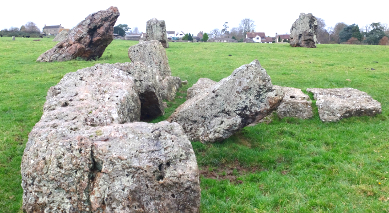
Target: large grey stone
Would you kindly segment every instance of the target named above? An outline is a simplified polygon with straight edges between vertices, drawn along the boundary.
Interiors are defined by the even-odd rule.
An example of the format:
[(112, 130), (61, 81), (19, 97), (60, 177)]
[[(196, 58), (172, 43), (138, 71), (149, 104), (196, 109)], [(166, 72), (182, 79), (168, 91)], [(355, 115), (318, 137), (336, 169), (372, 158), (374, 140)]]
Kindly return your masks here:
[(166, 30), (166, 25), (164, 20), (158, 20), (155, 18), (148, 20), (146, 24), (146, 41), (157, 40), (162, 43), (162, 44), (164, 48), (168, 48), (169, 47)]
[(312, 88), (308, 88), (307, 91), (313, 93), (315, 98), (318, 109), (319, 115), (321, 120), (327, 122), (335, 122), (341, 119), (353, 116), (373, 116), (382, 112), (381, 104), (366, 93), (352, 88), (340, 88), (330, 89)]
[(187, 100), (205, 91), (210, 87), (211, 87), (217, 83), (217, 82), (214, 81), (210, 79), (206, 78), (200, 78), (192, 87), (188, 88), (187, 92), (187, 96), (186, 98)]
[(87, 17), (69, 32), (68, 38), (60, 42), (55, 46), (38, 57), (37, 61), (40, 62), (65, 61), (75, 59), (79, 57), (86, 60), (90, 60), (100, 58), (108, 45), (113, 41), (113, 28), (120, 13), (116, 7), (111, 7), (109, 8), (92, 14)]
[(67, 39), (67, 38), (69, 34), (69, 30), (63, 30), (52, 40), (55, 41), (60, 42), (66, 39)]
[(301, 90), (302, 89), (287, 87), (282, 87), (275, 85), (272, 87), (275, 89), (280, 89), (284, 92), (284, 96), (280, 104), (277, 109), (277, 114), (280, 118), (289, 117), (294, 117), (302, 119), (307, 119), (312, 117), (313, 115), (312, 108), (311, 104), (313, 104), (308, 95), (304, 94)]
[(299, 17), (293, 24), (290, 30), (291, 35), (290, 36), (290, 46), (295, 47), (301, 47), (316, 48), (317, 38), (317, 26), (318, 26), (316, 17), (311, 14), (312, 13), (304, 14), (306, 13), (301, 13)]
[(180, 123), (190, 140), (199, 140), (202, 142), (213, 142), (220, 141), (229, 137), (235, 132), (244, 127), (254, 122), (262, 119), (276, 109), (283, 96), (281, 90), (273, 90), (271, 80), (265, 69), (262, 68), (258, 60), (255, 60), (249, 64), (237, 68), (229, 77), (223, 79), (219, 82), (193, 97), (177, 108), (175, 112), (168, 118), (168, 121)]
[(128, 55), (130, 59), (133, 63), (137, 62), (141, 62), (150, 67), (150, 71), (154, 72), (153, 76), (156, 76), (157, 84), (160, 88), (161, 98), (170, 101), (174, 100), (176, 92), (181, 86), (181, 80), (179, 77), (175, 77), (171, 76), (171, 70), (168, 63), (168, 59), (166, 54), (166, 50), (164, 49), (159, 41), (153, 40), (151, 41), (143, 41), (136, 45), (130, 47), (128, 51)]
[[(141, 112), (138, 92), (142, 89), (137, 87), (136, 81), (128, 72), (120, 70), (116, 65), (105, 64), (79, 70), (65, 75), (58, 85), (50, 87), (41, 120), (36, 124), (30, 134), (23, 156), (21, 167), (23, 194), (23, 211), (28, 212), (198, 212), (200, 204), (200, 190), (197, 163), (191, 144), (181, 127), (176, 123), (163, 122), (152, 124), (133, 122), (139, 120)], [(132, 65), (141, 66), (140, 62)]]

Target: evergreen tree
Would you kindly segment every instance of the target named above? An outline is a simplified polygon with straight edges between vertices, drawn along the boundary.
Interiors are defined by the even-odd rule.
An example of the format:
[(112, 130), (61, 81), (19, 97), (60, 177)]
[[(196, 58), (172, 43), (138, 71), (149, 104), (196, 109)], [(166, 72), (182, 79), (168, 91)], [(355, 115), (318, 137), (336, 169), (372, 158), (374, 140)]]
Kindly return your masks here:
[(373, 29), (366, 33), (366, 42), (369, 44), (374, 45), (378, 45), (380, 40), (385, 36), (384, 29), (384, 28), (379, 22), (377, 23), (373, 23), (369, 26)]
[(356, 38), (360, 41), (362, 41), (362, 35), (360, 31), (359, 26), (355, 24), (354, 24), (347, 26), (343, 28), (343, 29), (339, 34), (339, 38), (340, 42), (346, 42), (352, 37)]
[(190, 41), (193, 41), (193, 34), (192, 36), (189, 32), (188, 37), (189, 42)]
[(204, 33), (202, 40), (205, 42), (209, 39), (209, 37), (207, 33)]

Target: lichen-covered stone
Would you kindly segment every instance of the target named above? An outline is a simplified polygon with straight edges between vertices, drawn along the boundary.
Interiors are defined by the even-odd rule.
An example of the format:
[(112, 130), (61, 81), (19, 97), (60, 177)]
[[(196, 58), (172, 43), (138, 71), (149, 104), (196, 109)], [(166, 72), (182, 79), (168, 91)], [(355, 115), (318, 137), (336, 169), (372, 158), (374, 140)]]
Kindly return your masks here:
[(295, 47), (299, 47), (316, 48), (317, 38), (317, 28), (318, 26), (316, 17), (314, 16), (310, 13), (307, 14), (301, 13), (299, 17), (293, 24), (290, 30), (290, 46)]
[(164, 49), (159, 41), (154, 40), (152, 41), (143, 41), (136, 45), (130, 47), (128, 51), (128, 55), (130, 59), (133, 63), (138, 62), (144, 63), (147, 66), (151, 67), (150, 71), (155, 73), (157, 80), (157, 85), (159, 85), (162, 99), (170, 101), (174, 100), (176, 92), (181, 86), (181, 79), (178, 77), (171, 76), (171, 70), (168, 63), (168, 59), (166, 54), (166, 50)]
[(205, 142), (213, 142), (220, 141), (229, 137), (235, 132), (244, 127), (261, 119), (276, 109), (283, 96), (281, 90), (273, 90), (271, 80), (265, 69), (262, 68), (258, 60), (254, 60), (252, 63), (239, 67), (228, 77), (223, 79), (219, 82), (193, 97), (177, 108), (175, 112), (168, 118), (168, 121), (180, 123), (190, 140)]
[[(101, 64), (66, 74), (60, 82), (49, 89), (42, 117), (30, 133), (23, 156), (21, 167), (23, 194), (23, 211), (28, 212), (166, 212), (198, 212), (200, 204), (200, 190), (197, 163), (191, 144), (181, 127), (176, 123), (163, 122), (152, 124), (136, 122), (141, 116), (141, 104), (138, 93), (148, 88), (137, 88), (136, 79), (127, 72), (119, 69), (117, 65)], [(133, 69), (143, 70), (141, 63), (135, 63)]]
[(200, 78), (192, 87), (188, 88), (187, 92), (187, 96), (186, 98), (187, 100), (205, 91), (210, 87), (218, 83), (210, 79), (206, 78)]
[(302, 89), (287, 87), (282, 87), (275, 85), (272, 87), (275, 89), (280, 89), (284, 92), (284, 96), (280, 104), (277, 109), (277, 114), (280, 118), (289, 117), (294, 117), (302, 119), (307, 119), (312, 117), (313, 115), (312, 108), (311, 104), (313, 104), (308, 95), (304, 94), (301, 90)]
[(166, 25), (164, 20), (158, 20), (155, 18), (148, 20), (146, 24), (146, 41), (156, 40), (160, 42), (164, 48), (168, 48), (169, 47), (166, 30)]
[(99, 11), (88, 16), (85, 20), (81, 22), (69, 32), (68, 38), (60, 42), (55, 46), (38, 57), (37, 61), (40, 62), (65, 61), (75, 59), (79, 57), (85, 60), (95, 59), (101, 57), (107, 46), (113, 41), (113, 28), (120, 13), (116, 7), (111, 7), (106, 10)]
[(312, 88), (308, 88), (307, 91), (313, 93), (315, 98), (318, 109), (319, 115), (321, 120), (325, 122), (335, 122), (341, 119), (353, 116), (373, 116), (382, 112), (381, 104), (366, 93), (352, 88), (340, 88), (330, 89)]

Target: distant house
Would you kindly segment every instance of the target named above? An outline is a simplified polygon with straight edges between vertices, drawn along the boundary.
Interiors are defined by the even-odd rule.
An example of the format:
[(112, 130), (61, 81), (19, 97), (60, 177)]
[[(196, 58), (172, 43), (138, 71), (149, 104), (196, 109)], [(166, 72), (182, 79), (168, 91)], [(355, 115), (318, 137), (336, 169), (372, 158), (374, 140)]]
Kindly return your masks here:
[(167, 37), (170, 41), (172, 38), (173, 37), (175, 37), (175, 31), (166, 31), (167, 35)]
[(265, 39), (266, 37), (264, 32), (247, 32), (246, 35), (246, 39), (250, 39), (254, 41), (252, 42), (261, 43), (262, 43), (262, 39)]
[(261, 42), (262, 43), (273, 43), (273, 42), (275, 39), (275, 37), (266, 37), (262, 39)]
[(134, 40), (139, 41), (142, 35), (143, 34), (126, 34), (125, 39), (126, 40)]
[(290, 36), (289, 34), (277, 35), (276, 33), (276, 37), (275, 41), (276, 43), (281, 42), (288, 42), (290, 40)]
[(61, 26), (61, 24), (59, 25), (47, 26), (45, 25), (42, 31), (47, 35), (56, 35), (61, 31), (59, 30), (63, 29), (65, 28)]
[(175, 37), (181, 38), (185, 36), (185, 33), (183, 31), (179, 31), (175, 33)]

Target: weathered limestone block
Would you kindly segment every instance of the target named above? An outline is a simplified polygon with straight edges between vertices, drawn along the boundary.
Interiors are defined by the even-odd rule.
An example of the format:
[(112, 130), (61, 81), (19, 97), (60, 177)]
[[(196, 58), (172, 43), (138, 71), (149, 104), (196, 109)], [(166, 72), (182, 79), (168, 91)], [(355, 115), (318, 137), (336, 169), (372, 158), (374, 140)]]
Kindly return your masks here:
[(81, 22), (69, 32), (68, 38), (60, 42), (55, 46), (38, 57), (37, 61), (41, 62), (64, 61), (71, 60), (79, 57), (88, 60), (95, 59), (101, 57), (107, 46), (113, 41), (113, 28), (117, 19), (120, 14), (116, 7), (111, 7), (106, 10), (103, 10), (90, 15), (83, 21)]
[(66, 39), (67, 39), (67, 38), (69, 34), (69, 30), (63, 30), (52, 40), (54, 41), (61, 42)]
[(291, 35), (290, 36), (290, 46), (295, 47), (299, 47), (316, 48), (317, 38), (317, 26), (318, 26), (316, 17), (314, 16), (310, 13), (307, 14), (301, 13), (299, 17), (293, 24), (290, 30)]
[(130, 47), (128, 51), (129, 58), (133, 63), (137, 62), (141, 62), (153, 68), (153, 72), (156, 72), (155, 76), (157, 76), (157, 85), (160, 85), (161, 97), (166, 100), (170, 101), (174, 100), (175, 94), (177, 90), (181, 87), (181, 80), (179, 77), (175, 77), (171, 76), (171, 70), (168, 63), (168, 59), (166, 54), (166, 50), (164, 49), (159, 41), (154, 40), (152, 41), (145, 41), (138, 44)]
[(169, 47), (168, 42), (166, 30), (166, 25), (164, 20), (158, 20), (155, 18), (148, 20), (146, 24), (146, 41), (156, 40), (160, 42), (164, 48), (168, 48)]
[(205, 91), (210, 87), (214, 86), (217, 82), (214, 81), (210, 79), (206, 78), (200, 78), (192, 87), (188, 88), (187, 92), (187, 96), (186, 98), (187, 100)]
[[(92, 67), (79, 70), (73, 73), (69, 73), (56, 85), (49, 89), (42, 117), (30, 133), (23, 156), (21, 167), (23, 194), (23, 211), (28, 212), (191, 212), (199, 212), (200, 200), (200, 192), (198, 170), (195, 156), (190, 142), (180, 126), (176, 123), (163, 122), (152, 124), (135, 122), (141, 117), (141, 104), (138, 93), (143, 88), (137, 88), (136, 79), (127, 72), (119, 69), (116, 65), (100, 64)], [(146, 66), (135, 62), (132, 69), (141, 72)]]
[(319, 115), (321, 120), (327, 122), (335, 122), (341, 119), (353, 116), (373, 116), (382, 112), (381, 104), (366, 93), (352, 88), (340, 88), (330, 89), (312, 88), (308, 88), (307, 91), (313, 93), (315, 98), (318, 109)]
[(168, 121), (180, 123), (190, 140), (199, 140), (202, 142), (216, 142), (228, 138), (235, 132), (244, 127), (261, 119), (271, 113), (279, 104), (283, 96), (281, 90), (274, 90), (270, 78), (266, 72), (261, 66), (258, 60), (255, 60), (249, 64), (239, 67), (228, 77), (223, 79), (208, 89), (193, 97), (177, 108), (175, 112), (168, 118)]
[(275, 89), (280, 89), (284, 92), (284, 96), (280, 104), (277, 109), (277, 114), (280, 118), (289, 117), (294, 117), (302, 119), (307, 119), (312, 117), (313, 115), (312, 108), (311, 104), (313, 104), (308, 95), (304, 94), (300, 89), (288, 87), (282, 87), (275, 85), (272, 87)]

